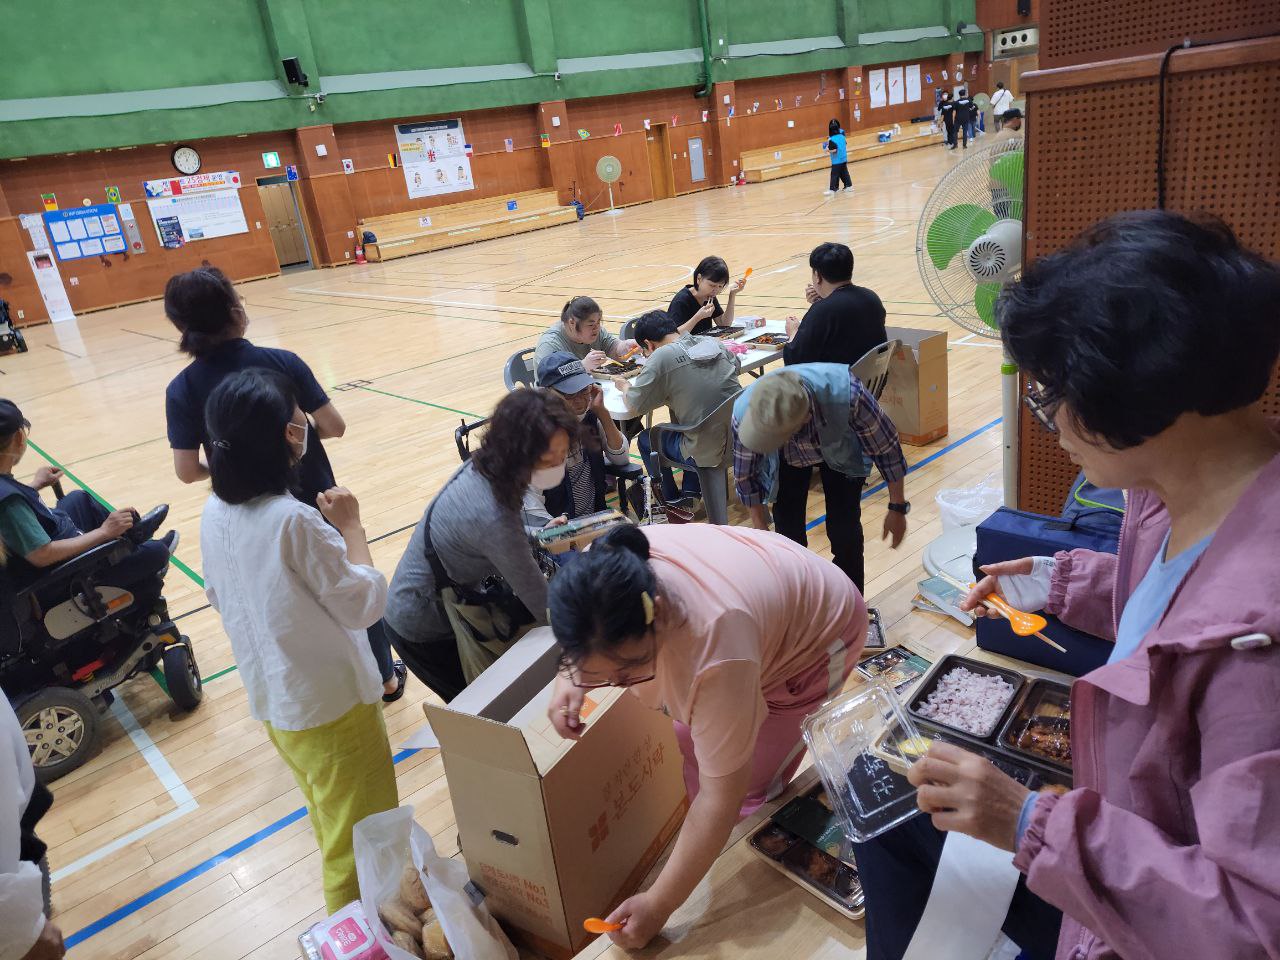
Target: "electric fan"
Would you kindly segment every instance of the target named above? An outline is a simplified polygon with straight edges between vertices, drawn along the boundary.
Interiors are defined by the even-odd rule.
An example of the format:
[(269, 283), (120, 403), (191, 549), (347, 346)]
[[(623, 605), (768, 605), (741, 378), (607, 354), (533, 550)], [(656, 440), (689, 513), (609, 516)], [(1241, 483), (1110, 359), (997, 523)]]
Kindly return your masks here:
[[(944, 175), (927, 200), (918, 227), (916, 249), (920, 273), (927, 291), (944, 314), (971, 334), (994, 339), (1000, 337), (994, 306), (1004, 284), (1017, 278), (1021, 268), (1023, 224), (1024, 153), (1022, 139), (1014, 137), (977, 151)], [(1006, 504), (1016, 504), (1017, 455), (1016, 451), (1018, 406), (1017, 369), (1006, 356), (1001, 368), (1004, 496)]]
[(622, 212), (615, 209), (612, 189), (612, 185), (620, 179), (622, 172), (622, 166), (618, 158), (607, 155), (600, 158), (596, 165), (596, 172), (601, 181), (606, 184), (609, 194), (609, 215), (617, 215)]

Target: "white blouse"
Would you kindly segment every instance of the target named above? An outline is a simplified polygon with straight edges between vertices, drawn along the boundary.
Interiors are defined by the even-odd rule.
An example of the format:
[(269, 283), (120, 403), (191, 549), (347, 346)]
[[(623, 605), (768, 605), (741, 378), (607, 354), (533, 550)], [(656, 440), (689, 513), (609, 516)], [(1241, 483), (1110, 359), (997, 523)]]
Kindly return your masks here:
[(34, 784), (34, 772), (24, 734), (4, 693), (0, 691), (0, 960), (20, 960), (31, 948), (42, 932), (45, 924), (41, 871), (37, 865), (20, 859), (21, 835), (21, 819), (30, 801)]
[(383, 685), (364, 630), (383, 616), (387, 597), (387, 580), (376, 568), (350, 563), (342, 536), (325, 522), (319, 512), (288, 495), (268, 495), (234, 506), (211, 495), (204, 508), (201, 526), (201, 546), (207, 597), (220, 616), (229, 637), (253, 717), (282, 730), (305, 730), (334, 721), (357, 705), (379, 702)]

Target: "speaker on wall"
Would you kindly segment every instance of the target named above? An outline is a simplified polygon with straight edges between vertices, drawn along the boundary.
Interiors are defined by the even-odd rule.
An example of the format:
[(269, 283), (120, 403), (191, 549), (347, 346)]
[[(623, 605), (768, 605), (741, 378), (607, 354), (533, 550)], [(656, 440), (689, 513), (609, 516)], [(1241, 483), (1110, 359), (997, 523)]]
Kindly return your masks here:
[(309, 83), (307, 75), (302, 71), (298, 57), (290, 57), (282, 60), (286, 78), (289, 83), (304, 87), (307, 87)]
[(1031, 0), (1017, 0), (1017, 4), (1016, 8), (1018, 16), (1025, 17), (1030, 16), (1031, 12)]

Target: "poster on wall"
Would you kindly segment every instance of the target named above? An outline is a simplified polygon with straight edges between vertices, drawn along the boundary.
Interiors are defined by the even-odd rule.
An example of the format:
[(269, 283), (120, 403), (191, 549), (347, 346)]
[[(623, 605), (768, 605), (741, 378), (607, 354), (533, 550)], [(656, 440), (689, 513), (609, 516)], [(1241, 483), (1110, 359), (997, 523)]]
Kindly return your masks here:
[(161, 246), (172, 248), (188, 242), (249, 232), (238, 191), (225, 190), (219, 192), (189, 196), (174, 196), (149, 199), (147, 203)]
[(59, 260), (65, 261), (111, 253), (124, 252), (126, 246), (116, 206), (112, 204), (101, 204), (63, 210), (47, 211), (42, 215)]
[(867, 75), (869, 90), (869, 104), (872, 109), (886, 106), (887, 102), (885, 69), (869, 70)]
[(69, 301), (59, 272), (53, 257), (48, 250), (27, 251), (27, 257), (43, 301), (51, 321), (55, 323), (75, 319), (75, 315)]
[(146, 197), (165, 197), (215, 192), (240, 189), (241, 183), (240, 173), (233, 171), (207, 173), (161, 180), (144, 181), (144, 192)]
[(896, 105), (905, 103), (904, 71), (902, 66), (888, 68), (887, 75), (888, 105)]
[(467, 144), (460, 118), (451, 120), (429, 121), (394, 125), (409, 198), (419, 198), (474, 189), (470, 158), (466, 148)]
[(919, 64), (913, 64), (906, 67), (905, 76), (906, 100), (909, 102), (917, 102), (922, 99), (921, 76), (921, 68)]

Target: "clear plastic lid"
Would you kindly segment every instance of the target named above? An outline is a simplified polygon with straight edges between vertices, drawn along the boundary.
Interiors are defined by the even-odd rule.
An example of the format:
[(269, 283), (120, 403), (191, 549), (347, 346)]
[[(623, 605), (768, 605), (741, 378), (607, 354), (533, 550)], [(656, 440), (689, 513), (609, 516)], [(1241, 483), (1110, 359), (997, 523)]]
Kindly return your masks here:
[(930, 742), (922, 738), (890, 686), (875, 680), (832, 701), (804, 721), (804, 737), (814, 757), (815, 764), (851, 841), (863, 842), (884, 833), (918, 813), (915, 789), (904, 776), (911, 763), (925, 752)]

